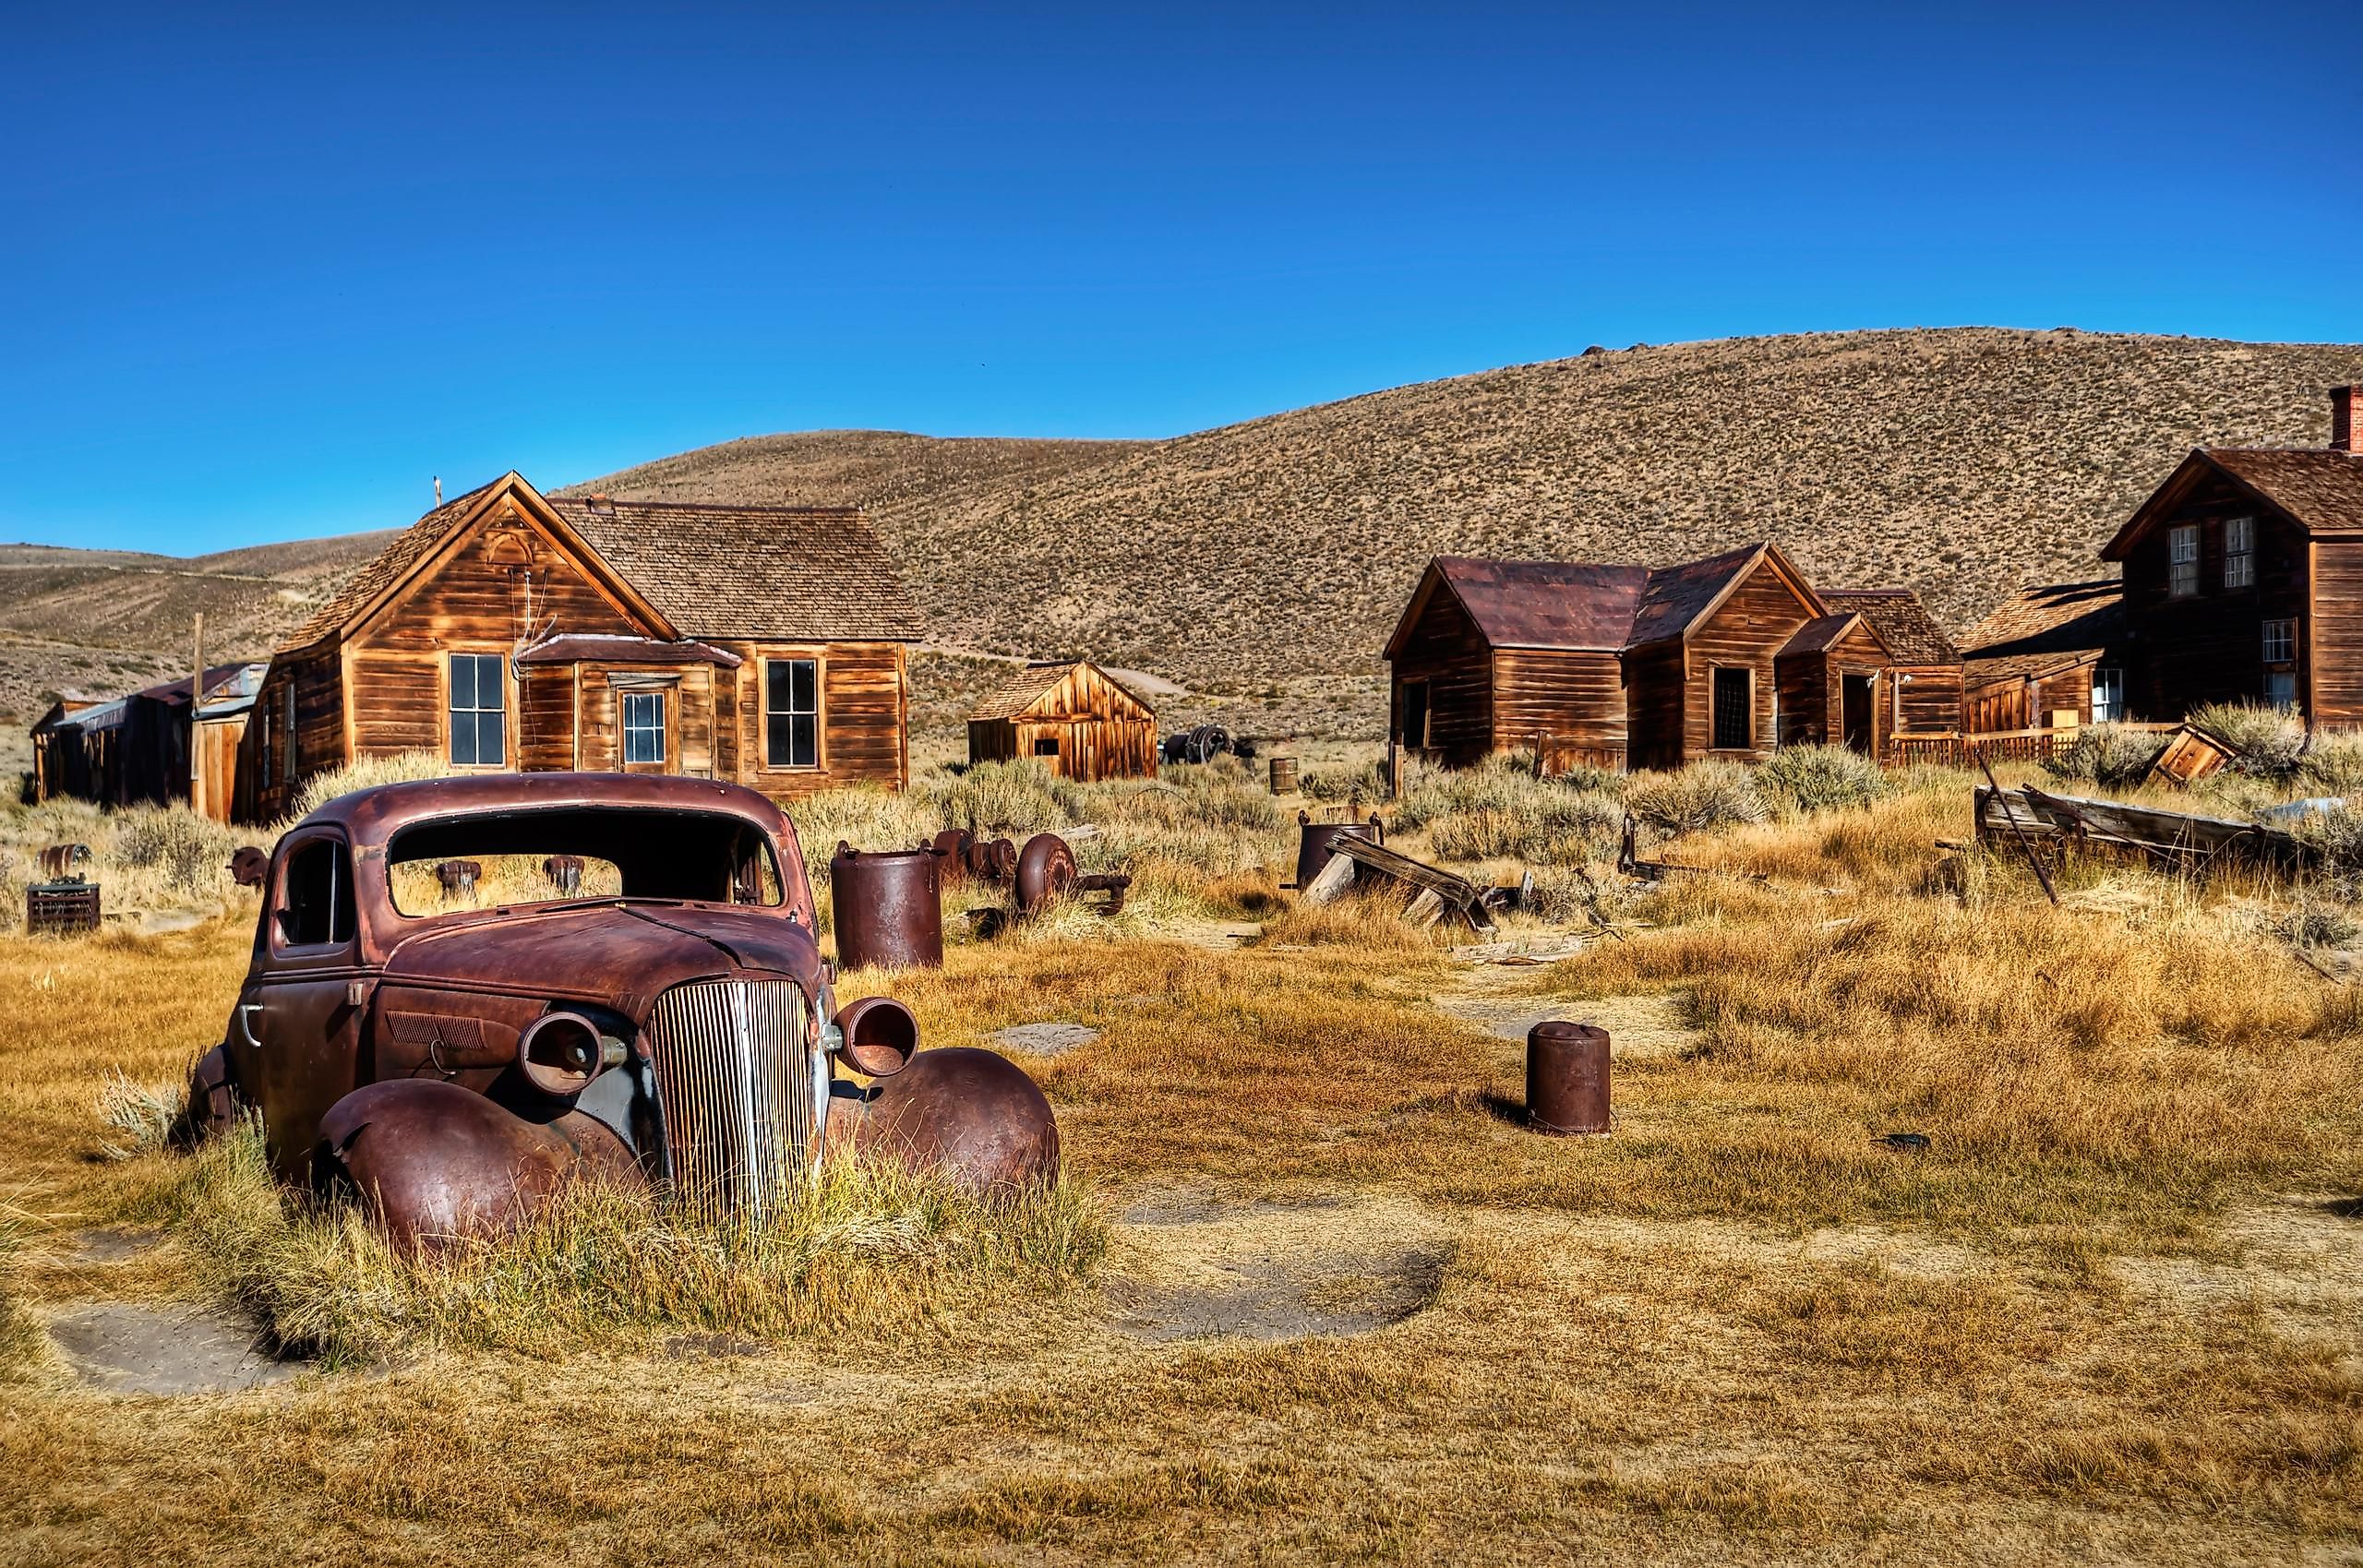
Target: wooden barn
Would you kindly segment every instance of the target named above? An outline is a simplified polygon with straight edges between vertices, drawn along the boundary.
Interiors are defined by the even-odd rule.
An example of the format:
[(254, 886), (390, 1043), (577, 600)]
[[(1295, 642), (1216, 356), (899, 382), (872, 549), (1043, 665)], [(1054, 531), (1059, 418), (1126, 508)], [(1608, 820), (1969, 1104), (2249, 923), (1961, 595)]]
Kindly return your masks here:
[(1089, 661), (1033, 664), (1014, 672), (985, 695), (967, 722), (969, 761), (978, 762), (1033, 758), (1060, 776), (1077, 782), (1158, 775), (1158, 741), (1155, 711), (1138, 696)]
[(2005, 734), (2126, 719), (2127, 648), (2120, 582), (2113, 579), (2026, 588), (1997, 607), (1971, 634), (1964, 657), (1959, 729), (1965, 735)]
[(2100, 554), (2121, 566), (2127, 707), (2145, 719), (2172, 722), (2210, 702), (2254, 702), (2293, 709), (2313, 724), (2363, 724), (2363, 415), (2354, 386), (2331, 390), (2331, 444), (2327, 449), (2214, 448), (2194, 449), (2131, 516)]
[(1891, 725), (1877, 698), (1881, 678), (1895, 662), (1869, 615), (1827, 604), (1775, 545), (1762, 542), (1699, 561), (1664, 567), (1439, 557), (1430, 562), (1385, 650), (1391, 672), (1390, 744), (1449, 767), (1469, 764), (1493, 751), (1530, 747), (1549, 772), (1578, 765), (1667, 769), (1707, 755), (1760, 760), (1779, 744), (1811, 739), (1850, 743), (1876, 755)]
[(193, 677), (182, 676), (107, 700), (61, 700), (32, 727), (34, 799), (75, 797), (109, 805), (191, 803), (209, 816), (226, 820), (231, 816), (239, 745), (266, 668), (261, 663), (209, 666), (192, 724)]
[(282, 815), (305, 777), (359, 759), (425, 748), (457, 769), (661, 772), (733, 780), (784, 800), (847, 782), (907, 784), (907, 649), (923, 627), (896, 571), (858, 509), (831, 508), (750, 508), (545, 497), (515, 473), (436, 509), (401, 534), (282, 646), (264, 680), (240, 762), (240, 814), (258, 820)]
[(1882, 731), (1889, 736), (1912, 733), (1939, 733), (1954, 730), (1959, 723), (1963, 675), (1962, 654), (1912, 589), (1903, 588), (1819, 590), (1832, 611), (1858, 613), (1868, 623), (1889, 655), (1880, 698)]

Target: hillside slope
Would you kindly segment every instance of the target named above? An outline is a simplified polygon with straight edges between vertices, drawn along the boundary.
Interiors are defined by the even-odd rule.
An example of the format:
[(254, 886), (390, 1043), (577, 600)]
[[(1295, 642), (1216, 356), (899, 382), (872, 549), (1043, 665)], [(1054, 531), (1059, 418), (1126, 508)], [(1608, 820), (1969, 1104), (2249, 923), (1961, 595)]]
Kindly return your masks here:
[(2262, 344), (2059, 331), (1961, 329), (1825, 334), (1635, 348), (1421, 384), (1149, 445), (1074, 445), (1066, 461), (1016, 464), (1008, 474), (941, 486), (906, 484), (890, 460), (930, 454), (938, 444), (878, 448), (878, 465), (857, 475), (839, 465), (828, 494), (798, 495), (796, 454), (821, 437), (764, 437), (683, 454), (582, 485), (644, 498), (863, 500), (890, 536), (945, 644), (986, 652), (1089, 655), (1176, 677), (1204, 691), (1251, 691), (1367, 674), (1418, 570), (1431, 554), (1460, 552), (1663, 562), (1769, 535), (1829, 586), (1910, 584), (1959, 628), (2023, 582), (2093, 574), (2093, 551), (2192, 444), (2320, 444), (2327, 438), (2326, 386), (2363, 379), (2363, 347)]

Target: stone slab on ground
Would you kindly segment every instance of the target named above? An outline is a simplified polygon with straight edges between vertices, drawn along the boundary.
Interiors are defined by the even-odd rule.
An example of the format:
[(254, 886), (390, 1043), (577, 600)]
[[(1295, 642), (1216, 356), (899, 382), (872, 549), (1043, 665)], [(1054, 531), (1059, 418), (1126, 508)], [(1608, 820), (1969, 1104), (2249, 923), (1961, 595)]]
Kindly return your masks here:
[(1035, 1056), (1054, 1057), (1092, 1043), (1100, 1038), (1100, 1030), (1081, 1023), (1047, 1022), (1016, 1025), (998, 1031), (991, 1038), (998, 1044), (1009, 1049)]
[(183, 1395), (246, 1389), (291, 1379), (308, 1368), (308, 1363), (278, 1359), (260, 1347), (258, 1327), (243, 1315), (217, 1309), (102, 1301), (67, 1310), (50, 1321), (51, 1338), (85, 1382), (103, 1392), (130, 1394)]

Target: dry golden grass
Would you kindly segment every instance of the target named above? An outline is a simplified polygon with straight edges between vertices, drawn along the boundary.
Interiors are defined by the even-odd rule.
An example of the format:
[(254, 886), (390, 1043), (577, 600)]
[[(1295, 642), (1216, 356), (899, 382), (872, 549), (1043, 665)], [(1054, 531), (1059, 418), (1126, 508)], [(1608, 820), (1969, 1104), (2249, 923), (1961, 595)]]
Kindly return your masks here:
[[(144, 1402), (82, 1394), (33, 1346), (0, 1394), (0, 1560), (47, 1562), (922, 1561), (1927, 1562), (2289, 1562), (2363, 1537), (2363, 1271), (2354, 1270), (2358, 1022), (2345, 993), (2257, 937), (2248, 890), (2078, 868), (2074, 909), (2056, 913), (1998, 866), (1922, 893), (1948, 807), (1905, 793), (1865, 812), (1681, 841), (1680, 857), (1761, 873), (1681, 878), (1634, 903), (1630, 929), (1549, 969), (1472, 968), (1373, 908), (1288, 916), (1250, 946), (1136, 938), (956, 945), (942, 973), (892, 977), (935, 1044), (974, 1043), (1023, 1021), (1087, 1023), (1098, 1041), (1027, 1065), (1057, 1104), (1070, 1163), (1118, 1216), (1104, 1268), (1147, 1289), (1305, 1271), (1309, 1300), (1351, 1296), (1406, 1248), (1445, 1259), (1422, 1308), (1354, 1336), (1141, 1343), (1087, 1287), (930, 1297), (922, 1283), (862, 1284), (831, 1314), (682, 1332), (654, 1269), (616, 1281), (519, 1284), (565, 1249), (532, 1246), (408, 1300), (452, 1318), (379, 1371), (328, 1373), (256, 1394)], [(0, 1114), (23, 1133), (0, 1145), (0, 1183), (40, 1225), (0, 1268), (34, 1312), (89, 1297), (194, 1298), (224, 1283), (198, 1230), (129, 1264), (77, 1261), (61, 1226), (139, 1222), (187, 1195), (186, 1161), (100, 1156), (107, 1075), (164, 1081), (219, 1027), (245, 937), (227, 922), (182, 937), (73, 945), (0, 939)], [(1436, 1007), (1437, 997), (1583, 1011), (1585, 997), (1677, 996), (1690, 1045), (1620, 1059), (1613, 1136), (1541, 1141), (1517, 1125), (1520, 1047)], [(1932, 1138), (1917, 1156), (1871, 1141), (1901, 1127)]]

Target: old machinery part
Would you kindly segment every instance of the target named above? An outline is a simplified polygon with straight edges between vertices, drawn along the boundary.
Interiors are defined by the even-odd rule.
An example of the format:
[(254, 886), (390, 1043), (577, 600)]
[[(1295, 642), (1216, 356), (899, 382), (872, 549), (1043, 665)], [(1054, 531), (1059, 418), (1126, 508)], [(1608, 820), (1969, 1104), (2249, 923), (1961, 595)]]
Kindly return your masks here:
[(1033, 835), (1020, 853), (1014, 879), (1015, 908), (1021, 916), (1031, 916), (1073, 890), (1080, 873), (1073, 850), (1063, 838), (1048, 832)]
[(437, 863), (434, 873), (444, 894), (452, 898), (472, 897), (482, 872), (481, 863), (473, 860), (452, 859)]
[(858, 851), (841, 842), (829, 868), (838, 962), (844, 968), (940, 968), (943, 960), (940, 871), (943, 857), (933, 846), (890, 852)]
[(988, 841), (971, 841), (968, 851), (968, 870), (971, 877), (986, 880), (1006, 882), (1014, 876), (1019, 855), (1018, 847), (1007, 836)]
[(854, 1128), (856, 1148), (903, 1160), (916, 1168), (941, 1171), (977, 1193), (1007, 1195), (1030, 1183), (1056, 1179), (1060, 1140), (1050, 1103), (1030, 1077), (1006, 1058), (982, 1048), (957, 1047), (921, 1051), (902, 1071), (874, 1086)]
[(621, 1063), (628, 1048), (620, 1038), (604, 1033), (595, 1022), (577, 1011), (553, 1009), (534, 1021), (520, 1034), (515, 1060), (529, 1082), (541, 1093), (566, 1099), (581, 1093), (605, 1070)]
[(1229, 732), (1219, 724), (1205, 724), (1167, 738), (1162, 747), (1164, 760), (1197, 764), (1208, 762), (1217, 755), (1232, 750), (1233, 743)]
[(1300, 890), (1308, 887), (1333, 857), (1335, 841), (1342, 837), (1355, 837), (1384, 845), (1384, 823), (1374, 811), (1367, 822), (1314, 823), (1309, 812), (1300, 811), (1300, 845), (1294, 886)]
[(397, 1250), (433, 1251), (462, 1239), (511, 1232), (543, 1213), (570, 1180), (596, 1179), (641, 1185), (646, 1179), (625, 1143), (606, 1125), (575, 1110), (541, 1123), (519, 1117), (486, 1096), (440, 1079), (390, 1079), (358, 1088), (334, 1103), (320, 1123), (321, 1143), (311, 1163), (315, 1182), (326, 1188), (348, 1187), (369, 1210)]
[(554, 855), (543, 860), (542, 868), (545, 877), (560, 894), (570, 897), (579, 892), (585, 871), (584, 857), (573, 855)]
[(946, 888), (958, 886), (970, 876), (969, 856), (975, 836), (969, 829), (951, 828), (936, 834), (930, 845), (941, 856), (941, 885)]
[(43, 880), (51, 881), (65, 880), (75, 868), (89, 862), (91, 854), (86, 844), (61, 844), (46, 846), (38, 852), (38, 860)]
[(1081, 877), (1074, 884), (1072, 892), (1078, 896), (1098, 892), (1108, 895), (1096, 912), (1104, 918), (1121, 913), (1133, 878), (1127, 873), (1098, 873)]
[(1527, 1041), (1527, 1101), (1529, 1123), (1534, 1131), (1550, 1135), (1607, 1132), (1611, 1126), (1611, 1039), (1604, 1028), (1562, 1020), (1546, 1020), (1532, 1026)]
[(226, 867), (237, 886), (260, 889), (266, 880), (270, 864), (269, 852), (257, 846), (247, 845), (236, 849)]
[(834, 1021), (836, 1033), (835, 1053), (848, 1069), (866, 1077), (884, 1080), (901, 1071), (918, 1051), (919, 1032), (916, 1018), (902, 1002), (883, 996), (857, 999), (839, 1010)]

